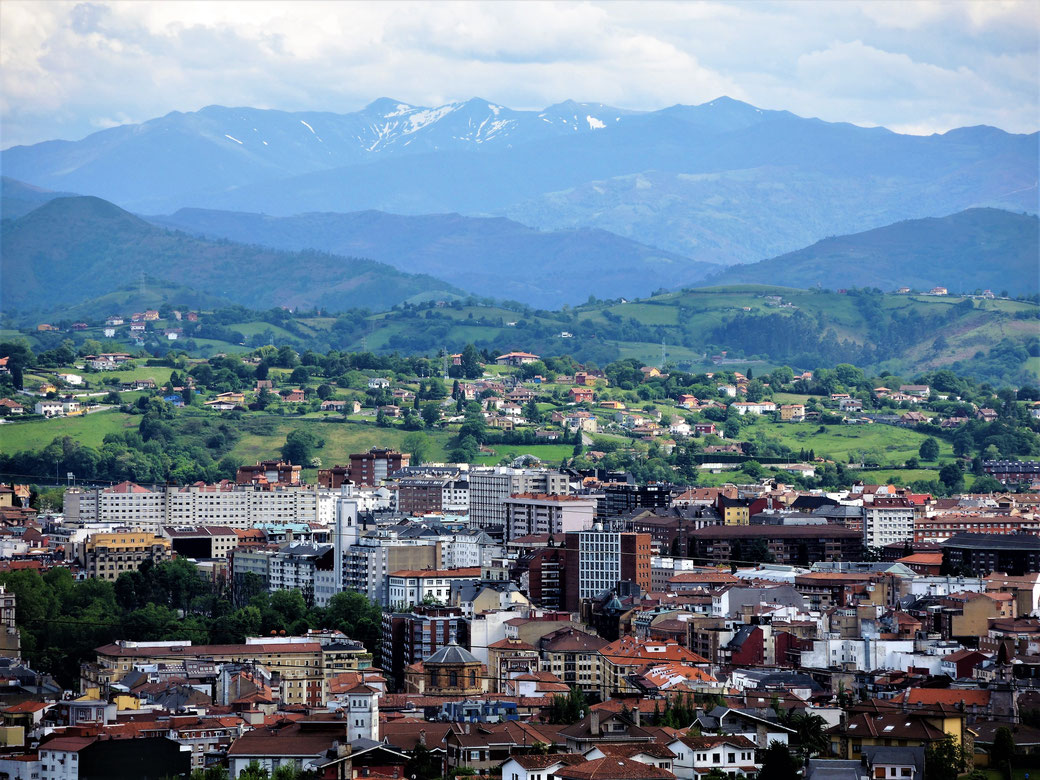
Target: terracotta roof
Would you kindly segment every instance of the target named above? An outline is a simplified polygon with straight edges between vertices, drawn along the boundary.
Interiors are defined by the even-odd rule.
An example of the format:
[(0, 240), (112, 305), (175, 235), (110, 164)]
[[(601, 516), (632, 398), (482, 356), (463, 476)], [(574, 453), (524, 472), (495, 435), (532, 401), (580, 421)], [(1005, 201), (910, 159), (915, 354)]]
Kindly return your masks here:
[(42, 751), (50, 750), (68, 752), (77, 752), (94, 743), (100, 737), (94, 736), (88, 737), (68, 736), (70, 737), (60, 736), (48, 741), (41, 742), (38, 748)]
[(616, 743), (603, 743), (591, 747), (586, 753), (598, 749), (606, 756), (621, 756), (627, 758), (642, 754), (664, 759), (675, 758), (676, 754), (663, 744), (655, 743), (640, 743), (636, 744)]
[(898, 559), (896, 562), (904, 564), (914, 564), (933, 565), (938, 566), (942, 564), (943, 555), (941, 552), (935, 553), (929, 553), (923, 552), (921, 553), (915, 553)]
[(619, 756), (610, 756), (562, 768), (555, 773), (557, 778), (568, 780), (674, 780), (675, 775), (663, 769)]
[(683, 571), (669, 578), (668, 583), (736, 583), (741, 580), (728, 572), (712, 571)]
[(703, 749), (710, 749), (722, 744), (727, 744), (732, 746), (752, 749), (756, 748), (756, 744), (746, 737), (741, 735), (733, 736), (720, 735), (722, 736), (684, 736), (680, 738), (681, 742), (696, 750)]
[(51, 706), (51, 703), (34, 701), (25, 701), (7, 708), (2, 711), (5, 713), (11, 714), (28, 713), (32, 713), (37, 712)]
[(544, 755), (534, 754), (519, 754), (511, 756), (512, 760), (516, 761), (519, 765), (528, 770), (543, 769), (560, 764), (565, 765), (570, 765), (579, 764), (584, 762), (584, 757), (578, 754), (557, 753)]
[(629, 635), (626, 635), (600, 649), (601, 655), (608, 658), (617, 665), (625, 665), (627, 659), (632, 664), (650, 661), (683, 661), (694, 664), (708, 664), (708, 660), (674, 642), (667, 642), (639, 640)]
[(949, 689), (911, 688), (895, 696), (895, 701), (921, 706), (938, 705), (956, 706), (962, 703), (966, 706), (988, 707), (990, 702), (990, 691), (979, 689)]

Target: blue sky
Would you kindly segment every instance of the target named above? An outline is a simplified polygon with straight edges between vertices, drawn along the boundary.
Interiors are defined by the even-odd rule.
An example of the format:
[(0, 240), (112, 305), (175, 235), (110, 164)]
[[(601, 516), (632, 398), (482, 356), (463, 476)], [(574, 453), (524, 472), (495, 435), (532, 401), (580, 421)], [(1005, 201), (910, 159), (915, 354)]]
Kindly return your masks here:
[(941, 132), (957, 126), (990, 124), (1015, 132), (1034, 132), (1040, 123), (1038, 97), (1040, 2), (930, 2), (684, 2), (680, 3), (336, 2), (49, 2), (6, 0), (0, 4), (0, 146), (59, 138), (76, 139), (103, 128), (212, 104), (350, 112), (383, 95), (425, 106), (478, 96), (516, 108), (539, 108), (568, 98), (652, 110), (677, 103), (701, 103), (725, 94), (762, 107), (914, 133)]

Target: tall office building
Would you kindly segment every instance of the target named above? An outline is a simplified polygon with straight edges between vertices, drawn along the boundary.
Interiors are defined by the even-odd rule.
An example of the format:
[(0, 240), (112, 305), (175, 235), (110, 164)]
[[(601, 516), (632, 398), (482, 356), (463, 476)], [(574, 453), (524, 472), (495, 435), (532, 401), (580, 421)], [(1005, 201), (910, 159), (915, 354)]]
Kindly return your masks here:
[(620, 581), (635, 582), (644, 592), (651, 591), (651, 565), (652, 543), (650, 534), (607, 531), (596, 529), (565, 534), (566, 564), (564, 575), (564, 609), (577, 612), (583, 599), (595, 598), (604, 592), (616, 588)]
[(543, 469), (521, 469), (505, 467), (472, 468), (469, 472), (469, 501), (471, 526), (482, 530), (498, 538), (503, 538), (506, 532), (507, 518), (506, 499), (515, 494), (539, 494), (556, 495), (569, 494), (570, 488), (568, 476), (558, 471)]

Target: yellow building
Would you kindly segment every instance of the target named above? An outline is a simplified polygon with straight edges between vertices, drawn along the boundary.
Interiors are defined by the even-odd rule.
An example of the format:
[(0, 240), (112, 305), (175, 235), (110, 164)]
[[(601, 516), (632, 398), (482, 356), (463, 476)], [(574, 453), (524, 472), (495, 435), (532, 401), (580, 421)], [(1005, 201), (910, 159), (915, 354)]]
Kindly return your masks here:
[(171, 540), (146, 532), (132, 531), (93, 534), (81, 545), (80, 562), (89, 577), (112, 580), (116, 580), (122, 572), (137, 571), (146, 560), (156, 564), (171, 558)]
[(219, 645), (192, 645), (190, 641), (139, 642), (121, 641), (96, 648), (96, 662), (81, 666), (81, 689), (98, 688), (104, 692), (111, 684), (120, 682), (135, 666), (161, 663), (166, 664), (195, 660), (206, 660), (218, 665), (225, 663), (237, 663), (261, 666), (279, 677), (280, 700), (287, 704), (323, 705), (327, 699), (328, 679), (339, 673), (356, 670), (362, 660), (363, 652), (346, 652), (332, 643), (327, 648), (317, 641), (309, 641), (307, 637), (251, 637), (243, 644)]

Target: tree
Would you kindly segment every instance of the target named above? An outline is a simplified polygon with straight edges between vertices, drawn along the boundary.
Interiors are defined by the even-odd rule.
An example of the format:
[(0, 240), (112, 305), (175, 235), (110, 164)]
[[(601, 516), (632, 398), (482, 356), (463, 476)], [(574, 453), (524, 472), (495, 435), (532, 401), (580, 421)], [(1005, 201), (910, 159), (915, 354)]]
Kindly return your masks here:
[(480, 356), (473, 344), (469, 344), (462, 350), (461, 357), (460, 367), (463, 378), (474, 379), (480, 378), (483, 374), (483, 368), (480, 362)]
[(771, 780), (798, 780), (800, 768), (799, 764), (786, 745), (774, 740), (764, 752), (762, 762), (762, 768), (757, 776)]
[(541, 414), (533, 397), (524, 405), (524, 417), (529, 421), (535, 424), (539, 423), (541, 420)]
[(999, 771), (1004, 772), (1006, 776), (1010, 778), (1013, 758), (1016, 749), (1014, 736), (1009, 728), (1002, 726), (995, 731), (993, 746), (990, 752), (990, 765)]
[(422, 736), (420, 741), (411, 752), (411, 756), (404, 768), (404, 778), (435, 778), (441, 776), (441, 762), (433, 752), (428, 749)]
[(270, 775), (267, 769), (262, 767), (255, 761), (252, 761), (238, 774), (238, 780), (269, 780)]
[(963, 487), (964, 479), (963, 470), (958, 462), (943, 464), (939, 472), (939, 479), (950, 492), (957, 492)]
[(800, 713), (793, 716), (787, 725), (795, 730), (800, 754), (803, 760), (828, 751), (829, 743), (826, 733), (827, 723), (821, 716), (811, 713)]
[(190, 778), (192, 780), (228, 780), (229, 776), (227, 767), (214, 766), (204, 769), (197, 769), (192, 771)]
[(408, 434), (404, 437), (403, 444), (403, 449), (411, 455), (411, 465), (420, 465), (425, 461), (429, 448), (430, 443), (429, 438), (426, 434), (416, 431)]
[(921, 444), (919, 448), (919, 456), (921, 460), (928, 461), (934, 461), (938, 459), (940, 450), (938, 442), (933, 437), (927, 437)]
[(574, 723), (581, 719), (587, 712), (587, 702), (584, 692), (575, 684), (567, 695), (554, 695), (549, 712), (549, 724), (567, 724)]
[(310, 463), (315, 448), (319, 448), (325, 444), (309, 431), (298, 429), (294, 429), (287, 434), (285, 443), (281, 449), (282, 458), (287, 462), (295, 464), (306, 465)]
[(999, 493), (1005, 491), (1005, 486), (994, 478), (988, 475), (984, 475), (976, 478), (972, 484), (972, 493)]
[(421, 407), (421, 417), (425, 425), (429, 428), (434, 426), (440, 421), (441, 413), (439, 405), (435, 403), (427, 403)]
[(925, 777), (929, 780), (956, 780), (964, 768), (963, 749), (956, 744), (951, 736), (947, 735), (943, 739), (928, 746), (925, 753)]

